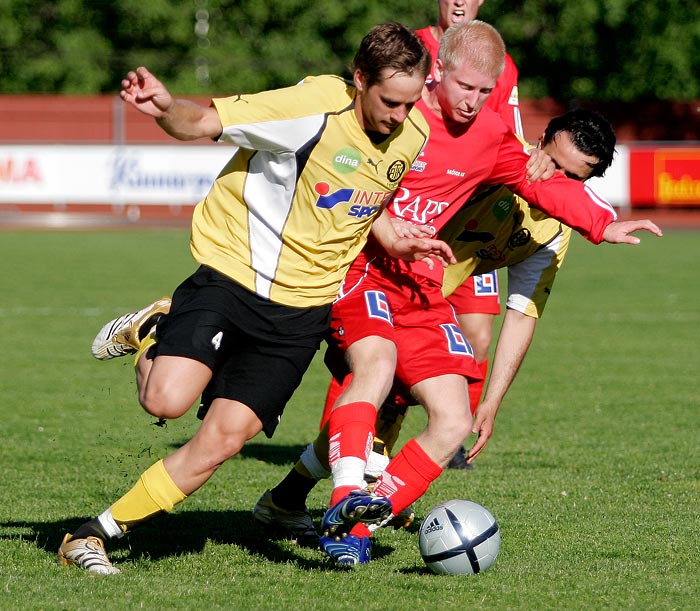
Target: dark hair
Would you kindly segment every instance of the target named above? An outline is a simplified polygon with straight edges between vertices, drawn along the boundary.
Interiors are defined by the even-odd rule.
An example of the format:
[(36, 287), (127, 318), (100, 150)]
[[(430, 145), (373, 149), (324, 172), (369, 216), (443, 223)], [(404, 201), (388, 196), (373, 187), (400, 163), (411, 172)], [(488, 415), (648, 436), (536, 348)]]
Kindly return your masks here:
[(396, 72), (411, 75), (417, 72), (425, 79), (429, 74), (431, 67), (431, 59), (429, 53), (414, 32), (401, 24), (393, 22), (376, 25), (363, 39), (353, 61), (353, 70), (360, 70), (365, 78), (368, 88), (382, 80), (382, 71), (386, 68), (392, 68)]
[(602, 176), (612, 163), (615, 151), (616, 135), (610, 123), (601, 115), (594, 111), (578, 108), (550, 120), (544, 132), (543, 143), (546, 144), (552, 141), (558, 133), (565, 132), (569, 134), (572, 142), (578, 150), (587, 155), (598, 158), (599, 162), (591, 165), (592, 171), (591, 176)]

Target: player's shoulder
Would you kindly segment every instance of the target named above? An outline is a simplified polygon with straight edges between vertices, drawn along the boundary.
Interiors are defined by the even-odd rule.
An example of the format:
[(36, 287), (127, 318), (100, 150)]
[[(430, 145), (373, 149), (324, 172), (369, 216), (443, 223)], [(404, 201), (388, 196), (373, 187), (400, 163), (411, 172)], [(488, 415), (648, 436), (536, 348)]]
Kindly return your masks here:
[(439, 48), (439, 41), (434, 37), (432, 30), (431, 25), (415, 30), (416, 35), (423, 43), (431, 54)]
[(427, 138), (430, 131), (430, 124), (425, 115), (417, 106), (414, 106), (409, 113), (407, 119), (406, 123), (414, 127), (422, 135)]
[(307, 76), (297, 84), (306, 89), (317, 89), (320, 95), (332, 98), (340, 97), (341, 98), (354, 98), (355, 88), (353, 83), (339, 76), (328, 74), (324, 75)]
[(516, 65), (511, 55), (506, 52), (505, 54), (504, 71), (505, 72), (513, 73), (518, 74), (518, 70)]

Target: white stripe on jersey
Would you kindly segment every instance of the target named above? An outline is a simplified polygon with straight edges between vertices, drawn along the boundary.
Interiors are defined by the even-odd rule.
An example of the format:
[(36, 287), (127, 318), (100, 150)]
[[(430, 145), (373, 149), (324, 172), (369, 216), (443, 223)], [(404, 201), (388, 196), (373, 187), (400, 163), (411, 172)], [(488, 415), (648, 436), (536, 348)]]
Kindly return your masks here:
[(275, 121), (247, 125), (244, 135), (233, 125), (225, 129), (226, 138), (244, 147), (251, 147), (258, 151), (251, 158), (243, 195), (248, 209), (248, 218), (251, 259), (251, 266), (256, 274), (256, 293), (269, 299), (283, 243), (280, 238), (292, 206), (298, 174), (296, 151), (317, 134), (322, 127), (325, 117), (321, 114), (299, 119)]
[(607, 210), (612, 214), (614, 222), (618, 217), (616, 212), (614, 208), (611, 204), (601, 197), (591, 189), (589, 185), (584, 184), (584, 188), (585, 192), (589, 195), (590, 199), (598, 206)]

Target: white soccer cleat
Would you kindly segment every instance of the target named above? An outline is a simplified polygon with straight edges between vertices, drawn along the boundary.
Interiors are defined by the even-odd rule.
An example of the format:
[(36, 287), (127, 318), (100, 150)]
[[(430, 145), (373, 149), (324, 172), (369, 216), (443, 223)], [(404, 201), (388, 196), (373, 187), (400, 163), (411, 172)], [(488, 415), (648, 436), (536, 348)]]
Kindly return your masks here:
[(93, 340), (91, 351), (95, 358), (101, 360), (108, 360), (137, 352), (141, 344), (142, 337), (140, 333), (142, 326), (152, 319), (155, 323), (156, 317), (169, 313), (172, 299), (164, 297), (138, 311), (125, 314), (105, 324)]
[(102, 540), (96, 537), (91, 537), (77, 539), (73, 539), (71, 534), (67, 533), (64, 538), (58, 552), (58, 560), (60, 564), (65, 566), (74, 565), (93, 573), (105, 575), (121, 573), (121, 571), (112, 565), (108, 557)]

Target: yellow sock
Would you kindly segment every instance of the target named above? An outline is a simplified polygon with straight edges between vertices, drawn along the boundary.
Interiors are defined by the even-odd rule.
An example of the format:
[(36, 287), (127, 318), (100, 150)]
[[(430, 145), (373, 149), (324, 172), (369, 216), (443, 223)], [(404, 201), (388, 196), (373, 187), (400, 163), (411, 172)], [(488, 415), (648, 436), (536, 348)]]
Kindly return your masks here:
[(151, 346), (155, 344), (157, 340), (156, 340), (155, 336), (149, 333), (141, 342), (140, 346), (134, 357), (134, 367), (137, 368), (139, 360), (142, 354), (144, 354)]
[(175, 505), (183, 501), (187, 497), (174, 483), (164, 466), (163, 460), (160, 460), (144, 472), (132, 489), (123, 496), (110, 507), (112, 516), (124, 533), (135, 525), (163, 512), (170, 512)]

